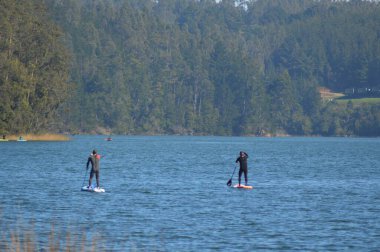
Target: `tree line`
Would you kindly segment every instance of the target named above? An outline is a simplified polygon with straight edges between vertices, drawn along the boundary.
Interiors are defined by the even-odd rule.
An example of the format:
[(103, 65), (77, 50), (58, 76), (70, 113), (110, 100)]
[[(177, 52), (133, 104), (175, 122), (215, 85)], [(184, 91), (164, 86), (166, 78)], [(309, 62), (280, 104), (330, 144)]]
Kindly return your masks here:
[[(380, 85), (380, 26), (380, 3), (367, 1), (260, 0), (256, 1), (172, 0), (159, 1), (145, 0), (58, 0), (32, 1), (26, 6), (23, 1), (1, 0), (0, 33), (0, 56), (7, 60), (0, 60), (0, 113), (0, 131), (36, 131), (53, 129), (71, 132), (97, 132), (108, 131), (117, 134), (188, 134), (243, 135), (287, 134), (296, 135), (347, 135), (380, 136), (380, 104), (355, 106), (351, 103), (344, 105), (333, 102), (323, 103), (317, 88), (323, 86), (339, 92), (346, 88), (375, 87)], [(13, 66), (15, 59), (23, 68)], [(18, 76), (10, 81), (9, 73)], [(38, 99), (42, 92), (46, 98)]]
[(68, 51), (60, 39), (63, 35), (58, 26), (54, 24), (49, 16), (45, 5), (36, 1), (16, 1), (0, 0), (0, 133), (31, 132), (46, 130), (54, 130), (57, 116), (57, 109), (66, 99), (70, 88), (69, 81), (69, 68)]

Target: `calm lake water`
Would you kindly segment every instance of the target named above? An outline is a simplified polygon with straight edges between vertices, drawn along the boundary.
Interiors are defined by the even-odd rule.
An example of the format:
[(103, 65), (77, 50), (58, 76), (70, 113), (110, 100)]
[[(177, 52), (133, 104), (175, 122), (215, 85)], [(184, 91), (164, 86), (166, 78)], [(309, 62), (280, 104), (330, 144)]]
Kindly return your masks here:
[[(36, 249), (43, 251), (53, 240), (64, 249), (70, 242), (109, 251), (208, 251), (212, 250), (253, 251), (380, 251), (380, 139), (334, 138), (253, 138), (223, 137), (146, 137), (114, 136), (112, 142), (106, 142), (104, 136), (77, 136), (68, 142), (0, 142), (0, 251), (9, 243), (12, 233), (22, 237), (31, 232)], [(106, 193), (100, 194), (80, 191), (86, 175), (85, 165), (89, 154), (95, 148), (104, 156), (101, 160), (101, 185), (106, 189)], [(237, 155), (241, 149), (249, 154), (249, 184), (255, 186), (253, 190), (234, 189), (226, 186), (234, 168)], [(233, 179), (233, 184), (237, 183), (237, 171)]]

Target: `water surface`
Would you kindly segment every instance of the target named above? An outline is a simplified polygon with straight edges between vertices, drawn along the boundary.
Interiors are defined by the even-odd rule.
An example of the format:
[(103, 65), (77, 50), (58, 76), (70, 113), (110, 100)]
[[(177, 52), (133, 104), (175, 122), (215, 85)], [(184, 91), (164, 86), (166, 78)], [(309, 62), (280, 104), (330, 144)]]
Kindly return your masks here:
[[(102, 250), (113, 251), (146, 250), (152, 251), (197, 251), (220, 250), (253, 251), (343, 251), (379, 251), (380, 244), (380, 139), (348, 138), (248, 138), (226, 137), (140, 137), (114, 136), (112, 142), (107, 142), (103, 136), (80, 136), (66, 142), (0, 142), (0, 251), (9, 240), (12, 233), (32, 232), (39, 250), (47, 248), (52, 232), (64, 247), (67, 233), (74, 240), (85, 239), (89, 249), (93, 240)], [(101, 165), (101, 184), (107, 191), (103, 194), (81, 192), (80, 188), (88, 176), (85, 167), (88, 155), (95, 147), (102, 156)], [(235, 159), (241, 149), (249, 153), (249, 184), (254, 186), (254, 190), (238, 190), (225, 186), (235, 166)], [(237, 182), (236, 172), (232, 183)]]

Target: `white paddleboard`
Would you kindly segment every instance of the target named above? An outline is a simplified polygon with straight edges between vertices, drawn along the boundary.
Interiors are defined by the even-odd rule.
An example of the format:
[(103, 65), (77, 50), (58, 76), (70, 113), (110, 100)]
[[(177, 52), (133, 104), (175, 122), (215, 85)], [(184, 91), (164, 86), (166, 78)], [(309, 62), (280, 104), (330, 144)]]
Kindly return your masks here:
[(81, 191), (94, 192), (100, 193), (104, 193), (105, 191), (105, 189), (103, 188), (91, 187), (83, 186), (81, 189)]

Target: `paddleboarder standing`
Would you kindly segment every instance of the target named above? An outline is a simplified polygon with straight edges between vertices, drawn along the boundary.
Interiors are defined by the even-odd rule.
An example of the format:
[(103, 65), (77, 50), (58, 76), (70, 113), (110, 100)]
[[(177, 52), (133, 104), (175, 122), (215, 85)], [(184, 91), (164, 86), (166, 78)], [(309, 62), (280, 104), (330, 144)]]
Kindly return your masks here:
[(236, 164), (238, 161), (240, 165), (239, 174), (239, 181), (238, 179), (239, 187), (241, 184), (241, 177), (242, 173), (244, 173), (245, 183), (245, 185), (248, 185), (248, 167), (247, 163), (248, 155), (246, 152), (240, 151), (239, 157), (236, 160)]
[(100, 156), (101, 155), (97, 154), (96, 150), (93, 150), (89, 157), (87, 162), (86, 169), (88, 170), (90, 162), (91, 164), (91, 168), (88, 187), (89, 189), (91, 186), (92, 179), (95, 173), (96, 179), (97, 188), (100, 188), (99, 178), (99, 174), (100, 166), (99, 167), (100, 161)]

